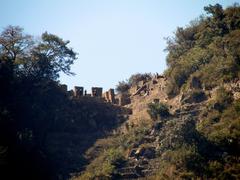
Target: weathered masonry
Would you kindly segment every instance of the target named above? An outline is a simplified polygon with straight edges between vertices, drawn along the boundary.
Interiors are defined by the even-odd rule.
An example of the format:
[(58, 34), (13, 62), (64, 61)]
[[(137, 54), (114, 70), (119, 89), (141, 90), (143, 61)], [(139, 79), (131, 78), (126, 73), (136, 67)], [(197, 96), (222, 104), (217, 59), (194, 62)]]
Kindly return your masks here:
[(68, 93), (68, 96), (74, 98), (88, 97), (99, 98), (106, 102), (122, 106), (126, 105), (130, 103), (130, 97), (124, 94), (123, 95), (121, 94), (116, 95), (113, 88), (112, 90), (112, 88), (107, 91), (103, 93), (103, 88), (101, 87), (92, 87), (91, 89), (91, 93), (87, 93), (87, 90), (84, 89), (84, 87), (78, 86), (73, 86), (75, 87), (71, 90), (67, 91), (67, 85), (63, 84), (59, 85), (62, 90)]
[(74, 93), (74, 96), (79, 98), (79, 97), (83, 96), (83, 92), (84, 88), (83, 87), (75, 86), (74, 87), (74, 91), (73, 89)]
[(95, 97), (102, 97), (102, 94), (103, 88), (99, 87), (92, 87), (92, 96)]
[(104, 97), (105, 101), (115, 104), (116, 102), (115, 96), (114, 89), (110, 89), (103, 94), (103, 99)]

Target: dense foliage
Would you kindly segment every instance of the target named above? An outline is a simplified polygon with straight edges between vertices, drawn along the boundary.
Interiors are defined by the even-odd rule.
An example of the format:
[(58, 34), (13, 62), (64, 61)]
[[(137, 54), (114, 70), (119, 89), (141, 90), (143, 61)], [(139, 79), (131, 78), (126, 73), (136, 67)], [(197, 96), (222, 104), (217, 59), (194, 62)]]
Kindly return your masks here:
[[(0, 36), (0, 82), (1, 86), (0, 99), (0, 143), (1, 149), (5, 149), (1, 155), (1, 169), (5, 169), (1, 176), (7, 175), (9, 180), (15, 172), (24, 179), (41, 179), (46, 176), (51, 176), (52, 169), (44, 166), (47, 160), (44, 156), (43, 150), (48, 132), (53, 130), (55, 123), (57, 113), (62, 110), (62, 106), (56, 104), (66, 101), (66, 96), (58, 86), (57, 79), (61, 71), (67, 74), (71, 74), (70, 70), (70, 66), (76, 58), (76, 53), (66, 46), (69, 42), (63, 40), (53, 34), (44, 33), (38, 41), (33, 39), (33, 37), (24, 33), (22, 28), (13, 26), (9, 26), (3, 30)], [(25, 172), (28, 168), (30, 173)], [(48, 167), (52, 167), (50, 162)], [(47, 168), (39, 168), (42, 166)], [(33, 163), (35, 161), (38, 163)]]
[(40, 39), (35, 40), (33, 37), (24, 33), (22, 28), (13, 26), (9, 26), (3, 30), (0, 36), (0, 129), (0, 179), (14, 179), (16, 173), (19, 179), (66, 179), (71, 172), (81, 169), (85, 161), (82, 153), (95, 141), (96, 137), (101, 137), (108, 130), (117, 125), (118, 120), (117, 115), (119, 109), (96, 99), (85, 97), (81, 99), (74, 98), (70, 98), (67, 91), (63, 90), (57, 80), (60, 72), (71, 75), (70, 67), (76, 58), (76, 54), (68, 45), (69, 41), (65, 41), (55, 35), (47, 33), (43, 33)]
[(169, 110), (169, 109), (166, 104), (160, 103), (152, 103), (148, 104), (148, 113), (153, 120), (160, 120), (162, 118), (168, 117), (170, 115)]
[(168, 45), (166, 49), (168, 51), (167, 62), (168, 68), (165, 73), (169, 80), (167, 88), (169, 96), (174, 96), (179, 93), (184, 84), (191, 80), (193, 76), (199, 78), (205, 89), (212, 88), (220, 84), (234, 79), (239, 77), (240, 59), (239, 60), (240, 54), (240, 42), (239, 38), (240, 34), (240, 7), (236, 4), (223, 10), (222, 6), (218, 4), (205, 7), (204, 10), (210, 15), (206, 17), (202, 16), (197, 19), (184, 28), (177, 28), (174, 38), (168, 38), (167, 41)]
[[(201, 17), (197, 20), (192, 22), (185, 28), (178, 28), (173, 39), (168, 39), (168, 45), (167, 49), (169, 53), (167, 58), (168, 68), (165, 72), (168, 78), (167, 92), (170, 97), (178, 95), (181, 90), (191, 97), (182, 103), (198, 103), (208, 98), (212, 99), (207, 102), (207, 106), (202, 108), (202, 112), (193, 122), (192, 126), (178, 132), (171, 129), (169, 136), (177, 136), (176, 143), (181, 146), (172, 147), (173, 143), (169, 147), (165, 154), (160, 157), (162, 165), (159, 170), (155, 178), (166, 177), (186, 179), (194, 179), (198, 178), (209, 179), (239, 179), (240, 164), (239, 159), (240, 146), (239, 141), (239, 127), (240, 123), (239, 114), (239, 100), (233, 98), (233, 93), (221, 85), (228, 83), (235, 83), (239, 78), (240, 66), (239, 51), (240, 43), (239, 39), (240, 35), (240, 7), (236, 4), (224, 10), (219, 4), (203, 8), (211, 16)], [(198, 89), (191, 89), (189, 85), (193, 78), (199, 80), (202, 86)], [(204, 90), (210, 90), (214, 96), (206, 97)], [(185, 140), (180, 138), (183, 132), (188, 133)], [(174, 126), (178, 129), (179, 122), (174, 122)], [(163, 136), (167, 137), (166, 131)]]

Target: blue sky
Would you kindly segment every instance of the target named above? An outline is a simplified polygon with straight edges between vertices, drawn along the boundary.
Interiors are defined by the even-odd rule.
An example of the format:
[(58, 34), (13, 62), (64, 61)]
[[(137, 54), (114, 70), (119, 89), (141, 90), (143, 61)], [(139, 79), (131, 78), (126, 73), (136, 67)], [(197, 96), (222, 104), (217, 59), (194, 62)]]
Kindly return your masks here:
[(166, 46), (165, 37), (172, 36), (175, 29), (179, 26), (185, 26), (192, 20), (204, 13), (203, 8), (209, 4), (214, 4), (218, 3), (225, 7), (231, 5), (235, 2), (240, 2), (239, 0), (174, 0), (76, 0), (0, 0), (1, 9), (0, 20), (0, 28), (2, 29), (8, 25), (18, 25), (24, 28), (27, 33), (37, 36), (39, 36), (46, 31), (57, 35), (66, 40), (71, 40), (70, 46), (78, 53), (78, 59), (72, 67), (72, 71), (76, 73), (76, 76), (71, 76), (61, 75), (60, 82), (68, 84), (69, 89), (75, 85), (82, 86), (89, 90), (93, 86), (101, 86), (105, 90), (113, 87), (120, 81), (129, 78), (132, 73), (157, 72), (162, 73), (166, 67), (165, 58), (167, 54), (163, 51)]

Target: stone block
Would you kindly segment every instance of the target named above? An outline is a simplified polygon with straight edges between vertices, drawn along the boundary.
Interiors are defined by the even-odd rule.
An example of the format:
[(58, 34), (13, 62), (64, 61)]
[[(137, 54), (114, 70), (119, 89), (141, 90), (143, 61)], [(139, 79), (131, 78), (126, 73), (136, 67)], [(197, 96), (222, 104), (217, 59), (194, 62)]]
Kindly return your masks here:
[(95, 97), (102, 97), (102, 92), (103, 88), (99, 87), (92, 87), (92, 96)]
[(75, 86), (74, 87), (74, 91), (73, 89), (74, 93), (74, 96), (77, 97), (83, 96), (84, 88), (83, 87)]

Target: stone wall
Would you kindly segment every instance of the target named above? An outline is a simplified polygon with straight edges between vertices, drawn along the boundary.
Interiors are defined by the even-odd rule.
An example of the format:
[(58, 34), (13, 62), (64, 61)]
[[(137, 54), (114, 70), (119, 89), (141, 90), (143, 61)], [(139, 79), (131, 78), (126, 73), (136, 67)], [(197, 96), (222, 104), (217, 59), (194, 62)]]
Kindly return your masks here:
[(113, 103), (114, 105), (115, 103), (115, 96), (114, 89), (109, 89), (108, 93), (109, 91), (109, 102)]
[(75, 86), (74, 87), (74, 91), (73, 89), (74, 93), (74, 96), (79, 98), (79, 97), (83, 96), (84, 88), (83, 87)]
[(117, 99), (118, 105), (123, 106), (131, 103), (131, 100), (129, 94), (119, 94), (117, 98), (118, 100)]
[(95, 97), (102, 97), (102, 94), (103, 88), (99, 87), (92, 87), (92, 96)]
[(103, 97), (105, 101), (113, 104), (116, 104), (115, 94), (114, 89), (109, 89), (109, 90), (103, 93)]

